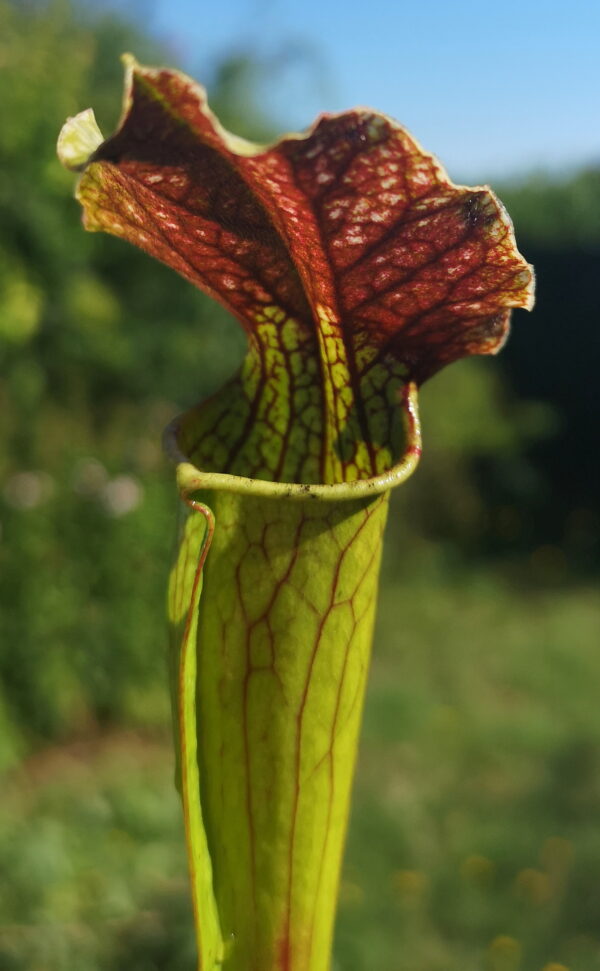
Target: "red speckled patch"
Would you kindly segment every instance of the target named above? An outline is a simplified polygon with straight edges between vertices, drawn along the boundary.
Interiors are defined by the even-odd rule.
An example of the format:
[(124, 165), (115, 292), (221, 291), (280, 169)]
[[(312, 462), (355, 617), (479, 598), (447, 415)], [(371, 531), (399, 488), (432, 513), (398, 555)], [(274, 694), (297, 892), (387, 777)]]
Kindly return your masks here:
[[(365, 108), (322, 118), (306, 136), (289, 136), (264, 149), (226, 134), (207, 107), (203, 90), (179, 72), (134, 67), (130, 74), (127, 109), (118, 132), (100, 146), (89, 163), (78, 189), (88, 229), (105, 229), (140, 246), (223, 303), (241, 321), (250, 338), (250, 357), (237, 390), (230, 389), (237, 428), (248, 426), (243, 444), (237, 444), (220, 413), (196, 435), (194, 459), (217, 468), (267, 478), (299, 477), (303, 481), (333, 481), (367, 477), (388, 467), (402, 447), (393, 411), (398, 405), (398, 391), (407, 380), (422, 382), (442, 366), (465, 355), (496, 352), (507, 336), (511, 308), (531, 306), (533, 273), (516, 249), (510, 220), (490, 189), (454, 187), (439, 164), (397, 123)], [(223, 444), (222, 457), (215, 459), (215, 443), (201, 447), (210, 430)]]

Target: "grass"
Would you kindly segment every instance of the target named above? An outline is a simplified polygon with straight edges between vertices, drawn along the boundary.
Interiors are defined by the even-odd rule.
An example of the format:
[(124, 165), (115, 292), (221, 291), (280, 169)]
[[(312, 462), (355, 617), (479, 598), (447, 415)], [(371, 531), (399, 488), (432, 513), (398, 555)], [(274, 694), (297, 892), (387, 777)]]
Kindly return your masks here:
[[(600, 968), (600, 709), (597, 702), (600, 656), (596, 648), (600, 611), (592, 589), (528, 585), (526, 594), (510, 577), (473, 569), (444, 576), (425, 568), (416, 580), (389, 576), (383, 588), (341, 899), (334, 971), (594, 971)], [(194, 953), (178, 801), (171, 782), (170, 739), (149, 720), (148, 733), (121, 730), (40, 752), (8, 777), (0, 809), (0, 969), (12, 971), (192, 971)]]
[(600, 811), (600, 718), (597, 701), (600, 658), (596, 646), (600, 615), (593, 590), (540, 590), (523, 595), (498, 577), (470, 572), (439, 585), (386, 586), (366, 714), (347, 871), (354, 906), (342, 908), (338, 937), (339, 969), (409, 971), (540, 971), (553, 961), (578, 971), (600, 968), (600, 899), (596, 888), (600, 864), (600, 838), (596, 821)]

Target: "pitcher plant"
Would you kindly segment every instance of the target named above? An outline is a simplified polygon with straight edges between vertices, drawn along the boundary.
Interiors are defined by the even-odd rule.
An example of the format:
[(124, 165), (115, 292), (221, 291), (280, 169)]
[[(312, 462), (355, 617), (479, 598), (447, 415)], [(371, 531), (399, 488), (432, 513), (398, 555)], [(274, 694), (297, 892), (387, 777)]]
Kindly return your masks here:
[(417, 398), (419, 385), (446, 364), (466, 355), (496, 353), (507, 337), (511, 308), (532, 306), (533, 272), (517, 251), (510, 219), (490, 189), (454, 186), (440, 164), (397, 123), (376, 111), (361, 109), (321, 117), (306, 134), (286, 136), (266, 147), (229, 134), (210, 111), (203, 88), (178, 71), (143, 67), (127, 56), (123, 115), (115, 134), (103, 141), (90, 109), (67, 121), (58, 141), (61, 161), (81, 174), (76, 191), (87, 230), (108, 232), (136, 244), (222, 303), (247, 332), (247, 354), (238, 372), (219, 392), (189, 410), (168, 427), (165, 439), (187, 514), (169, 584), (168, 609), (172, 632), (171, 665), (178, 762), (201, 971), (327, 971), (330, 957), (338, 884), (372, 637), (382, 540), (390, 491), (413, 473), (421, 451)]

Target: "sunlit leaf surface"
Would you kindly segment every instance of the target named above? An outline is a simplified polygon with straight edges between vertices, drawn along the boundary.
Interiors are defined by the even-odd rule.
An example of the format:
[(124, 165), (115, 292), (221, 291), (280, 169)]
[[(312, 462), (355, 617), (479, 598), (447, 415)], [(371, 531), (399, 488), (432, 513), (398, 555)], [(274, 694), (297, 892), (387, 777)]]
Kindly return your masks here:
[[(87, 229), (108, 231), (138, 245), (216, 298), (238, 318), (248, 334), (248, 354), (239, 372), (221, 391), (177, 420), (167, 438), (182, 494), (196, 514), (187, 519), (170, 585), (169, 612), (175, 636), (174, 659), (180, 771), (198, 934), (200, 968), (234, 971), (323, 971), (327, 969), (340, 864), (369, 654), (388, 489), (410, 475), (421, 451), (415, 389), (440, 367), (465, 355), (496, 352), (507, 335), (511, 307), (531, 306), (532, 272), (517, 251), (509, 219), (489, 189), (454, 187), (437, 161), (394, 121), (366, 108), (321, 118), (305, 136), (287, 136), (270, 147), (255, 146), (225, 132), (208, 108), (203, 90), (179, 72), (141, 68), (129, 58), (123, 119), (116, 134), (100, 145), (90, 112), (69, 121), (58, 144), (64, 163), (83, 171), (78, 190)], [(86, 145), (95, 146), (90, 159), (81, 156)], [(214, 537), (201, 578), (214, 523)]]
[(179, 72), (142, 68), (129, 62), (124, 118), (117, 132), (94, 152), (78, 188), (87, 228), (107, 230), (142, 247), (218, 299), (237, 316), (249, 335), (250, 351), (241, 376), (196, 419), (182, 435), (183, 451), (198, 467), (257, 478), (310, 483), (329, 483), (373, 476), (392, 466), (402, 453), (405, 429), (399, 417), (399, 388), (408, 381), (421, 382), (445, 364), (464, 355), (497, 351), (507, 335), (511, 307), (531, 305), (532, 273), (515, 248), (511, 224), (490, 190), (454, 187), (437, 161), (394, 121), (366, 109), (321, 118), (306, 136), (289, 136), (265, 149), (226, 133), (207, 107), (204, 90)]

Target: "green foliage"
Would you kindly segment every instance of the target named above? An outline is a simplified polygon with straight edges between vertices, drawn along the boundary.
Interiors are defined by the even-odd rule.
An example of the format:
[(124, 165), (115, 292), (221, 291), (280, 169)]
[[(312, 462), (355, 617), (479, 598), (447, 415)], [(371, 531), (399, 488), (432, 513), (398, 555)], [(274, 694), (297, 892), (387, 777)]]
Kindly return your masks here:
[(502, 197), (510, 208), (524, 253), (536, 266), (538, 285), (536, 308), (529, 321), (516, 319), (514, 333), (499, 361), (519, 397), (545, 403), (555, 411), (555, 432), (528, 449), (531, 470), (539, 481), (531, 496), (520, 503), (531, 524), (531, 541), (542, 544), (553, 543), (565, 551), (573, 568), (597, 570), (600, 551), (600, 522), (597, 485), (600, 480), (600, 451), (590, 446), (600, 419), (600, 397), (597, 393), (597, 377), (600, 367), (600, 344), (597, 333), (599, 310), (597, 277), (600, 248), (600, 167), (554, 182), (540, 176), (502, 190)]
[(564, 250), (567, 245), (596, 252), (600, 249), (600, 223), (598, 217), (600, 210), (600, 168), (589, 168), (558, 181), (540, 173), (516, 184), (509, 184), (502, 189), (502, 197), (518, 229), (522, 229), (531, 243), (558, 250)]
[[(116, 240), (82, 233), (70, 177), (55, 160), (54, 143), (63, 118), (93, 104), (105, 133), (114, 126), (123, 81), (118, 55), (129, 48), (142, 60), (162, 60), (141, 32), (112, 16), (94, 20), (67, 5), (0, 1), (0, 60), (2, 67), (0, 189), (0, 769), (13, 768), (0, 809), (0, 967), (9, 971), (185, 970), (194, 964), (180, 819), (167, 740), (142, 746), (122, 726), (161, 732), (169, 720), (165, 670), (164, 602), (177, 499), (159, 444), (160, 429), (177, 411), (219, 386), (243, 353), (239, 328), (178, 277)], [(418, 474), (394, 499), (388, 535), (384, 594), (338, 936), (338, 968), (436, 971), (515, 970), (514, 947), (522, 947), (520, 971), (538, 971), (554, 960), (574, 971), (595, 971), (598, 966), (598, 704), (597, 608), (586, 579), (597, 567), (598, 514), (593, 494), (599, 451), (590, 446), (597, 423), (597, 258), (600, 236), (598, 170), (556, 183), (541, 179), (499, 191), (515, 218), (521, 248), (538, 269), (539, 307), (530, 318), (516, 314), (512, 339), (498, 360), (465, 362), (438, 376), (422, 393), (425, 452)], [(233, 129), (252, 106), (248, 68), (229, 63), (216, 78), (218, 111)], [(574, 856), (551, 894), (549, 886), (553, 839), (567, 840)], [(251, 134), (266, 138), (268, 126), (257, 111)], [(47, 749), (48, 743), (83, 736), (92, 741)]]
[[(146, 687), (155, 698), (164, 668), (162, 605), (177, 501), (160, 453), (159, 429), (185, 405), (221, 385), (241, 354), (244, 340), (224, 314), (162, 267), (148, 268), (147, 258), (112, 240), (82, 233), (71, 180), (55, 159), (54, 147), (61, 118), (94, 101), (102, 118), (119, 103), (122, 81), (119, 54), (128, 47), (150, 54), (148, 42), (129, 26), (109, 17), (87, 25), (63, 3), (26, 8), (0, 0), (0, 23), (6, 71), (1, 121), (7, 137), (0, 151), (4, 178), (0, 195), (0, 219), (5, 230), (0, 251), (0, 434), (5, 444), (0, 466), (4, 487), (0, 495), (3, 541), (0, 551), (0, 600), (5, 607), (0, 623), (1, 712), (16, 732), (48, 739), (126, 713), (135, 719), (144, 707), (139, 695)], [(199, 370), (200, 342), (212, 368)], [(65, 65), (49, 86), (50, 65)], [(5, 745), (0, 757), (10, 761), (10, 747)]]
[(29, 796), (16, 783), (7, 787), (0, 812), (0, 865), (5, 876), (0, 894), (0, 966), (7, 971), (24, 971), (43, 966), (56, 971), (112, 971), (116, 968), (147, 969), (151, 967), (184, 968), (193, 966), (193, 937), (185, 871), (185, 855), (179, 799), (171, 781), (171, 750), (165, 737), (141, 739), (133, 735), (105, 735), (88, 743), (47, 750), (42, 757), (28, 764)]
[[(414, 971), (488, 971), (504, 947), (522, 952), (509, 971), (540, 971), (553, 960), (575, 971), (597, 971), (600, 936), (595, 888), (600, 867), (598, 760), (600, 756), (600, 716), (596, 698), (600, 661), (595, 642), (600, 616), (594, 590), (522, 592), (488, 571), (458, 570), (450, 581), (442, 562), (431, 551), (417, 578), (400, 584), (391, 578), (383, 589), (344, 879), (336, 949), (335, 971)], [(0, 867), (4, 878), (0, 898), (0, 968), (28, 971), (42, 961), (49, 971), (188, 971), (193, 965), (193, 928), (187, 895), (180, 809), (171, 781), (172, 761), (169, 737), (121, 731), (45, 751), (30, 760), (5, 788), (0, 815)]]
[(599, 660), (595, 644), (600, 614), (592, 586), (571, 592), (524, 591), (486, 571), (456, 569), (452, 578), (431, 552), (418, 580), (390, 583), (382, 590), (375, 656), (367, 704), (352, 830), (347, 859), (347, 890), (338, 930), (339, 968), (363, 971), (375, 967), (412, 971), (460, 971), (492, 967), (499, 938), (512, 939), (521, 956), (507, 970), (540, 971), (550, 962), (562, 963), (572, 971), (590, 971), (598, 967), (598, 910), (590, 901), (590, 882), (600, 867), (600, 847), (596, 824), (600, 795), (595, 767), (600, 756), (600, 728), (595, 685)]

